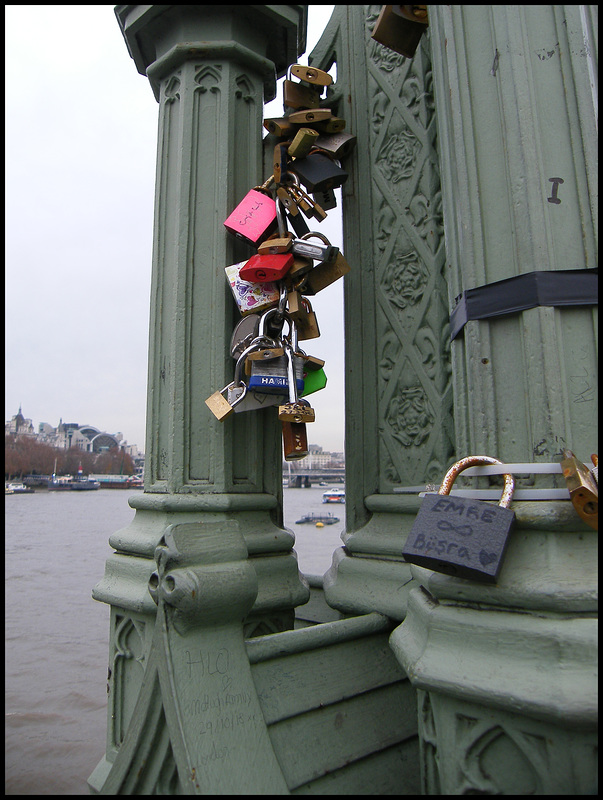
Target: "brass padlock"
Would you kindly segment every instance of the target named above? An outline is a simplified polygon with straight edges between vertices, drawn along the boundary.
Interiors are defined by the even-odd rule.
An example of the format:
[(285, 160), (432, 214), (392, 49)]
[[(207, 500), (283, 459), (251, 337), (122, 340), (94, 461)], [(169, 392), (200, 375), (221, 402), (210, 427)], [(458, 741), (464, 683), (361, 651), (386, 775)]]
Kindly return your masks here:
[(508, 508), (512, 499), (515, 484), (512, 474), (504, 474), (505, 486), (498, 506), (479, 500), (449, 495), (456, 476), (467, 467), (485, 464), (502, 464), (499, 460), (485, 456), (469, 456), (455, 463), (447, 472), (437, 494), (425, 494), (419, 511), (402, 551), (402, 555), (408, 562), (456, 577), (487, 583), (496, 583), (505, 554), (509, 534), (515, 522), (515, 513)]
[(295, 135), (288, 148), (288, 155), (295, 158), (302, 158), (308, 155), (319, 135), (317, 131), (310, 128), (300, 128)]
[(333, 134), (342, 132), (346, 126), (346, 120), (342, 118), (334, 117), (329, 118), (331, 119), (315, 122), (316, 130), (324, 134)]
[(259, 255), (278, 254), (286, 254), (291, 250), (293, 242), (293, 235), (291, 232), (287, 232), (284, 236), (275, 236), (267, 239), (259, 245), (257, 251)]
[(299, 292), (294, 290), (288, 293), (287, 298), (287, 302), (289, 314), (296, 324), (298, 340), (306, 340), (320, 337), (320, 332), (316, 316), (308, 300), (302, 296)]
[(287, 120), (293, 124), (300, 124), (304, 125), (317, 122), (326, 121), (332, 117), (331, 109), (321, 108), (316, 107), (310, 109), (292, 113), (287, 115)]
[(263, 121), (263, 127), (271, 133), (281, 138), (292, 136), (296, 130), (296, 126), (287, 119), (283, 118), (270, 118)]
[(243, 401), (247, 388), (245, 384), (241, 383), (241, 392), (233, 402), (229, 402), (223, 395), (226, 392), (235, 388), (235, 382), (233, 381), (221, 390), (214, 393), (204, 401), (218, 421), (222, 422), (233, 413), (237, 404)]
[(300, 109), (308, 109), (318, 106), (320, 98), (320, 91), (313, 87), (307, 86), (285, 79), (283, 83), (283, 99), (285, 108)]
[[(564, 458), (560, 463), (573, 506), (580, 518), (592, 528), (598, 531), (598, 486), (593, 475), (584, 464), (580, 462), (570, 450), (564, 450)], [(592, 458), (596, 468), (598, 462), (598, 455), (594, 455)]]
[(302, 81), (319, 86), (323, 87), (331, 85), (333, 82), (333, 77), (324, 71), (316, 68), (299, 64), (291, 65), (290, 72)]
[(372, 33), (372, 38), (384, 46), (409, 58), (414, 55), (428, 23), (427, 6), (400, 6), (384, 5), (382, 8)]

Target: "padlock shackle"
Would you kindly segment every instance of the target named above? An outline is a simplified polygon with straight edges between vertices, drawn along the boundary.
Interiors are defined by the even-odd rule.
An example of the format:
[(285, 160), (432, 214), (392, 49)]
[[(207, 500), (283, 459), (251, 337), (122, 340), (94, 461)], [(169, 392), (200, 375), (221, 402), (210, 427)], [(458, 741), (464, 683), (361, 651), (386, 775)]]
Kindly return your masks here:
[[(438, 491), (438, 494), (447, 495), (450, 493), (453, 483), (460, 473), (469, 467), (490, 464), (501, 464), (505, 463), (493, 458), (486, 456), (469, 456), (460, 460), (451, 466), (447, 472)], [(504, 473), (505, 485), (498, 505), (504, 508), (508, 508), (512, 499), (515, 487), (515, 483), (513, 475), (509, 473)]]

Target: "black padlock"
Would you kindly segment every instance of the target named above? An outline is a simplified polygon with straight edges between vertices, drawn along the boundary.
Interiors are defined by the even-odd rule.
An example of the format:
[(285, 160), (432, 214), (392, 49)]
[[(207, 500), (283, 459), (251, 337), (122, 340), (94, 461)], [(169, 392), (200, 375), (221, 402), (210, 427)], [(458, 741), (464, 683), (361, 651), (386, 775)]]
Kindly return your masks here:
[(408, 562), (453, 576), (485, 583), (496, 583), (502, 564), (510, 532), (515, 520), (515, 514), (508, 507), (512, 499), (514, 488), (513, 475), (505, 474), (505, 486), (498, 506), (483, 501), (449, 495), (452, 484), (460, 472), (469, 467), (485, 464), (502, 464), (499, 460), (484, 456), (470, 456), (455, 463), (447, 472), (437, 494), (426, 494), (403, 549), (403, 556)]
[(293, 161), (290, 166), (290, 170), (298, 176), (300, 181), (311, 194), (341, 187), (348, 178), (348, 173), (344, 170), (331, 158), (323, 153), (313, 152), (304, 158)]

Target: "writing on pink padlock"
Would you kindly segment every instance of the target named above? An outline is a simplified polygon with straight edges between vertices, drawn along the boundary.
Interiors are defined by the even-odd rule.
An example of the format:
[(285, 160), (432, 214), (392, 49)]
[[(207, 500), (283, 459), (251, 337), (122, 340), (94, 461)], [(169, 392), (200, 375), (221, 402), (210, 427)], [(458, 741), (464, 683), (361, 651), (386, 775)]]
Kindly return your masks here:
[(224, 225), (229, 232), (255, 246), (273, 232), (277, 228), (276, 204), (270, 195), (252, 188), (225, 221)]

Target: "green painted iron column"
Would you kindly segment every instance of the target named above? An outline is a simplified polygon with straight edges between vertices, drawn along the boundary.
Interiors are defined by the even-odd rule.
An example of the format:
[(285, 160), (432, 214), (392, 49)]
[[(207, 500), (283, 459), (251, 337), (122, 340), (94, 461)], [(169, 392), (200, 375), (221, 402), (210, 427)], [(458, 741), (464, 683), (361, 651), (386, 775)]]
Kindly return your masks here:
[[(391, 635), (390, 644), (418, 691), (423, 790), (430, 794), (591, 794), (597, 791), (597, 532), (581, 521), (569, 500), (554, 500), (555, 487), (565, 487), (562, 475), (517, 475), (516, 487), (540, 492), (540, 499), (517, 499), (512, 505), (517, 521), (497, 584), (489, 586), (413, 567), (411, 573), (422, 586), (411, 591), (406, 619)], [(446, 271), (450, 309), (464, 292), (530, 273), (551, 273), (553, 281), (564, 270), (574, 270), (575, 290), (584, 270), (597, 268), (596, 7), (592, 6), (428, 6), (446, 241)], [(598, 450), (597, 405), (596, 292), (581, 306), (564, 305), (565, 296), (549, 304), (467, 321), (451, 343), (456, 459), (471, 454), (490, 455), (510, 464), (559, 462), (566, 447), (587, 463)]]
[(342, 188), (344, 251), (353, 269), (344, 279), (346, 406), (346, 530), (342, 537), (345, 547), (335, 551), (332, 567), (323, 578), (327, 602), (344, 613), (363, 613), (376, 610), (402, 621), (412, 580), (409, 566), (402, 557), (402, 548), (419, 507), (418, 491), (441, 479), (454, 454), (453, 402), (448, 331), (448, 310), (443, 227), (430, 52), (427, 36), (413, 59), (407, 59), (370, 38), (381, 6), (339, 5), (309, 60), (314, 66), (325, 68), (336, 61), (337, 80), (329, 102), (347, 122), (347, 128), (359, 141), (345, 165), (351, 175)]
[[(298, 570), (291, 533), (283, 529), (280, 428), (273, 415), (263, 412), (237, 414), (220, 424), (207, 409), (205, 398), (230, 383), (234, 366), (229, 350), (230, 337), (238, 316), (223, 268), (250, 256), (249, 249), (226, 232), (222, 222), (250, 189), (262, 182), (262, 105), (275, 96), (276, 81), (305, 49), (307, 6), (262, 6), (200, 5), (154, 6), (116, 6), (116, 16), (137, 70), (148, 78), (159, 107), (159, 126), (150, 325), (145, 492), (129, 501), (136, 512), (133, 523), (110, 538), (114, 551), (92, 596), (111, 605), (107, 753), (89, 780), (92, 791), (104, 793), (245, 793), (281, 793), (286, 788), (267, 737), (251, 681), (243, 637), (292, 628), (295, 606), (309, 599), (308, 587)], [(217, 691), (246, 703), (235, 730), (218, 729)], [(210, 736), (199, 736), (199, 714), (217, 726)]]

